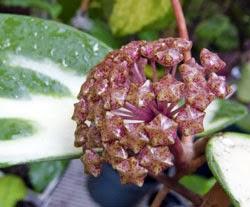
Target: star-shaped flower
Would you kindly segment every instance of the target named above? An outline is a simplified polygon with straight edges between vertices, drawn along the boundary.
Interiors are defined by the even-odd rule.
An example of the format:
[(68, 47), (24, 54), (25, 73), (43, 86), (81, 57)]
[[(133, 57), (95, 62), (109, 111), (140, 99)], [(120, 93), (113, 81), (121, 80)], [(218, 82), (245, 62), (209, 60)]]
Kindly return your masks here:
[(81, 158), (82, 162), (84, 163), (85, 169), (86, 172), (96, 177), (100, 174), (101, 170), (102, 159), (101, 158), (98, 154), (93, 151), (89, 150), (86, 150), (84, 154)]
[(74, 104), (75, 108), (74, 107), (74, 112), (72, 118), (74, 120), (79, 124), (84, 122), (85, 121), (88, 114), (88, 104), (87, 102), (83, 97), (78, 103)]
[(183, 96), (184, 89), (185, 85), (182, 82), (178, 81), (169, 74), (167, 75), (166, 75), (159, 81), (155, 83), (154, 84), (154, 89), (157, 95), (157, 100), (160, 101), (165, 101), (170, 103), (174, 103), (179, 101)]
[(174, 158), (169, 149), (167, 146), (161, 147), (155, 147), (145, 146), (147, 147), (143, 148), (138, 156), (139, 162), (140, 160), (140, 165), (146, 168), (150, 172), (155, 175), (157, 175), (167, 168), (173, 166), (173, 160)]
[(119, 139), (124, 136), (125, 136), (126, 130), (124, 126), (123, 119), (120, 117), (110, 112), (107, 112), (105, 118), (106, 118), (104, 123), (103, 124), (101, 133), (102, 137), (102, 141), (106, 142), (111, 141), (115, 141), (113, 140)]
[(115, 168), (119, 173), (121, 177), (121, 182), (124, 184), (131, 183), (135, 184), (139, 186), (142, 186), (144, 182), (144, 178), (145, 178), (148, 172), (148, 170), (143, 167), (142, 168), (139, 164), (139, 162), (135, 157), (131, 157), (121, 162), (115, 166)]
[(135, 153), (138, 153), (149, 141), (149, 139), (144, 129), (145, 125), (144, 123), (126, 123), (125, 126), (127, 130), (127, 134), (126, 136), (121, 138), (121, 144), (125, 146), (127, 148), (131, 150)]
[(153, 145), (151, 146), (167, 145), (173, 144), (175, 139), (177, 136), (177, 127), (178, 127), (177, 123), (172, 120), (166, 116), (162, 114), (159, 114), (150, 122), (145, 126), (145, 129), (148, 134), (150, 138), (150, 143)]
[(215, 53), (210, 52), (209, 50), (204, 48), (204, 50), (203, 48), (200, 54), (200, 57), (201, 63), (208, 73), (214, 72), (218, 72), (223, 69), (226, 65), (224, 61), (219, 58), (219, 56)]
[(221, 98), (225, 98), (230, 92), (230, 87), (227, 86), (226, 82), (226, 78), (223, 76), (219, 76), (215, 73), (211, 73), (209, 76), (208, 83), (208, 85), (210, 89), (217, 97)]
[(204, 130), (203, 125), (203, 121), (205, 114), (205, 112), (198, 111), (198, 110), (194, 108), (189, 105), (186, 105), (185, 108), (181, 109), (178, 113), (176, 119), (175, 119), (179, 126), (179, 128), (183, 136), (187, 136), (196, 134), (201, 132)]

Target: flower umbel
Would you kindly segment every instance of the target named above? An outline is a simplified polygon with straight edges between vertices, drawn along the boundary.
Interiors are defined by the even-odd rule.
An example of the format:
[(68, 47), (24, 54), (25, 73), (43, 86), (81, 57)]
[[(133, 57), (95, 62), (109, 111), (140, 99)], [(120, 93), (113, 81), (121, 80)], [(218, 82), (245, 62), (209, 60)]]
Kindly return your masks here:
[[(225, 67), (225, 63), (215, 54), (204, 48), (200, 54), (200, 66), (193, 57), (187, 61), (183, 61), (184, 53), (191, 50), (192, 42), (179, 38), (165, 38), (153, 42), (139, 41), (134, 41), (123, 47), (108, 54), (104, 60), (92, 69), (78, 96), (79, 102), (75, 104), (75, 109), (73, 117), (77, 124), (75, 135), (75, 146), (83, 148), (84, 154), (82, 158), (86, 171), (94, 176), (98, 176), (101, 171), (101, 164), (106, 162), (112, 165), (119, 173), (123, 183), (133, 183), (139, 186), (143, 185), (144, 179), (148, 173), (156, 175), (174, 165), (179, 155), (175, 153), (176, 141), (181, 141), (184, 136), (192, 136), (203, 131), (203, 121), (205, 114), (204, 109), (216, 98), (225, 98), (230, 92), (230, 87), (226, 85), (225, 77), (215, 74)], [(151, 70), (151, 76), (146, 75), (146, 68)], [(164, 71), (164, 75), (160, 75), (159, 70)]]

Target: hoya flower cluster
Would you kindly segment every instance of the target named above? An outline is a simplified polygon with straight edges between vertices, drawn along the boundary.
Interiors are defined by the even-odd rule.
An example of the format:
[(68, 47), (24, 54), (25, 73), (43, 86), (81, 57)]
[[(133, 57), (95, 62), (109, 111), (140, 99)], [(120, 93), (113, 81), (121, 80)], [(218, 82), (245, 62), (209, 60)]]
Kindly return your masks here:
[(206, 107), (216, 98), (224, 98), (229, 94), (230, 90), (225, 81), (225, 77), (215, 74), (225, 67), (225, 63), (216, 54), (204, 49), (200, 52), (200, 65), (193, 58), (184, 62), (184, 53), (192, 49), (192, 42), (179, 38), (165, 38), (153, 42), (139, 41), (134, 41), (123, 47), (108, 54), (104, 60), (92, 69), (81, 89), (78, 97), (79, 101), (75, 106), (73, 117), (77, 124), (75, 135), (75, 146), (83, 148), (84, 154), (82, 158), (86, 171), (94, 176), (98, 176), (101, 171), (101, 165), (105, 162), (111, 164), (120, 174), (122, 183), (132, 183), (141, 186), (148, 173), (157, 175), (174, 164), (176, 155), (172, 152), (176, 142), (181, 140), (185, 136), (191, 136), (203, 131), (203, 121)]

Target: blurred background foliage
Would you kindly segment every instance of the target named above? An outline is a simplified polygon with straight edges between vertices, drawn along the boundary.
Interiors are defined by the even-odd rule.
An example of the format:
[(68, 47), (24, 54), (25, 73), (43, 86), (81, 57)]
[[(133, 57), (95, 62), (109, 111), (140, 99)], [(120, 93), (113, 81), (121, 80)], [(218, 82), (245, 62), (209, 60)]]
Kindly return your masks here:
[[(71, 25), (92, 35), (104, 42), (111, 47), (115, 49), (130, 41), (139, 39), (152, 40), (164, 37), (173, 36), (177, 36), (175, 21), (169, 0), (87, 0), (83, 1), (79, 0), (0, 0), (0, 13), (8, 13), (28, 15), (42, 18), (49, 19)], [(193, 50), (194, 56), (198, 56), (200, 49), (205, 47), (219, 53), (222, 58), (227, 62), (227, 69), (221, 73), (227, 76), (236, 89), (236, 92), (233, 98), (243, 103), (249, 107), (250, 99), (250, 2), (243, 0), (223, 0), (219, 1), (213, 0), (208, 1), (202, 0), (183, 0), (183, 7), (189, 32), (190, 39), (194, 41)], [(27, 195), (27, 188), (31, 189), (35, 192), (39, 193), (43, 192), (51, 181), (55, 179), (63, 173), (66, 167), (68, 162), (63, 161), (51, 161), (2, 169), (0, 172), (0, 206), (9, 207), (15, 206), (16, 201), (21, 200)], [(211, 178), (207, 178), (198, 176), (185, 177), (181, 182), (188, 187), (201, 194), (205, 194), (215, 181)], [(250, 133), (250, 114), (243, 120), (230, 128), (235, 131), (242, 131)], [(11, 191), (11, 196), (7, 196)]]

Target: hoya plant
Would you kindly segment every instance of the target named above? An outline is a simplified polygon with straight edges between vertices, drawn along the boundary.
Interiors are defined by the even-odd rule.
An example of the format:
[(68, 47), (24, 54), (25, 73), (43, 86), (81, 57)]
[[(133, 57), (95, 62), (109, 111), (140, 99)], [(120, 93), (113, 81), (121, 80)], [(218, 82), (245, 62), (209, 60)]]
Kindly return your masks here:
[[(0, 14), (0, 167), (4, 168), (18, 164), (76, 158), (82, 161), (86, 172), (96, 177), (102, 173), (102, 163), (109, 163), (120, 176), (122, 184), (131, 183), (142, 187), (146, 177), (150, 176), (164, 185), (152, 203), (153, 207), (159, 206), (169, 191), (174, 191), (188, 200), (195, 206), (228, 206), (232, 203), (236, 206), (250, 206), (249, 196), (250, 184), (248, 184), (250, 143), (249, 135), (232, 132), (222, 133), (223, 129), (241, 120), (247, 113), (247, 109), (239, 103), (228, 100), (235, 91), (219, 73), (227, 65), (217, 54), (204, 48), (200, 50), (199, 58), (193, 58), (191, 51), (192, 46), (200, 42), (190, 42), (181, 6), (178, 0), (172, 0), (171, 4), (174, 12), (180, 37), (168, 37), (153, 41), (133, 41), (117, 50), (113, 50), (105, 44), (85, 33), (60, 23), (23, 16), (7, 15)], [(191, 189), (187, 183), (198, 181), (192, 173), (207, 162), (217, 182), (206, 182), (207, 190), (203, 192), (198, 192), (199, 186)], [(170, 168), (175, 170), (171, 177), (163, 173)]]

